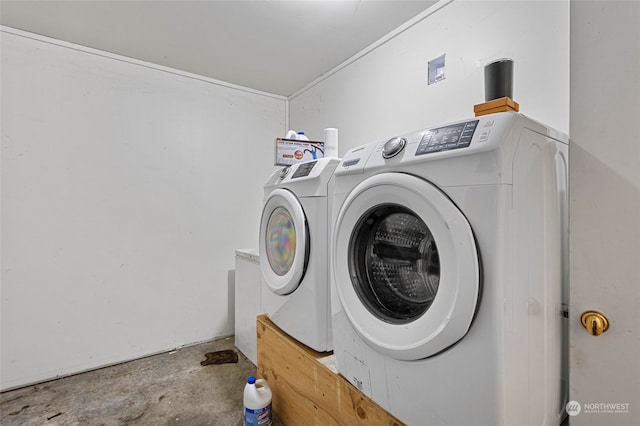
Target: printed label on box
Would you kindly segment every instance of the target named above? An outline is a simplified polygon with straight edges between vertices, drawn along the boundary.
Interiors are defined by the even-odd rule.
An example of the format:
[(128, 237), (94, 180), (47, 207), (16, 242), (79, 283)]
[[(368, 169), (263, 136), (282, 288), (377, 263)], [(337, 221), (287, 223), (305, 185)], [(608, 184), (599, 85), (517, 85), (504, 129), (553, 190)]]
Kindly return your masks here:
[(299, 163), (318, 159), (324, 157), (324, 142), (294, 140), (277, 138), (275, 142), (275, 165), (284, 166), (293, 165)]

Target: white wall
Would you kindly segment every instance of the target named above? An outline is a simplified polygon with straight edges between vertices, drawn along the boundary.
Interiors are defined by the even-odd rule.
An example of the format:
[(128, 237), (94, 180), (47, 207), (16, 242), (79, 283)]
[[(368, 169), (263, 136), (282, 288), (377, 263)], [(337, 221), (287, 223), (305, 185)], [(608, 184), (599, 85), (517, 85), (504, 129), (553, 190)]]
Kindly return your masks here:
[[(272, 137), (285, 131), (286, 99), (227, 87), (202, 78), (50, 40), (24, 38), (24, 33), (2, 28), (2, 279), (1, 283), (2, 389), (144, 355), (233, 332), (228, 276), (234, 265), (234, 249), (256, 246), (263, 181), (271, 170)], [(321, 138), (323, 127), (340, 128), (340, 154), (358, 144), (473, 115), (473, 105), (483, 101), (483, 66), (491, 60), (507, 56), (516, 60), (514, 98), (521, 104), (521, 111), (562, 131), (568, 132), (568, 2), (524, 2), (444, 1), (421, 20), (361, 58), (297, 94), (290, 102), (290, 128), (306, 131), (311, 138)], [(426, 85), (427, 61), (446, 53), (446, 79), (433, 85)]]
[[(571, 425), (640, 425), (640, 308), (640, 138), (637, 131), (640, 110), (640, 3), (625, 1), (571, 1), (571, 95), (570, 240), (570, 276), (571, 284), (570, 325), (570, 399), (581, 405), (581, 412), (571, 419)], [(610, 322), (609, 330), (597, 337), (589, 335), (580, 322), (581, 314), (589, 309), (603, 312)], [(608, 412), (598, 404), (619, 404), (618, 408)]]
[[(322, 128), (337, 127), (339, 132), (340, 155), (360, 144), (383, 139), (402, 133), (473, 116), (473, 105), (484, 102), (484, 65), (496, 59), (509, 57), (515, 60), (514, 98), (520, 105), (520, 111), (565, 133), (569, 131), (569, 1), (533, 2), (442, 1), (426, 12), (425, 18), (379, 47), (296, 95), (290, 101), (290, 127), (307, 132), (313, 138), (322, 137)], [(446, 53), (446, 80), (427, 86), (427, 62)]]
[(233, 333), (233, 301), (228, 276), (233, 274), (235, 248), (256, 247), (263, 183), (272, 170), (272, 140), (285, 131), (286, 100), (140, 62), (3, 28), (2, 37), (2, 182), (1, 347), (3, 389), (129, 359), (175, 347)]

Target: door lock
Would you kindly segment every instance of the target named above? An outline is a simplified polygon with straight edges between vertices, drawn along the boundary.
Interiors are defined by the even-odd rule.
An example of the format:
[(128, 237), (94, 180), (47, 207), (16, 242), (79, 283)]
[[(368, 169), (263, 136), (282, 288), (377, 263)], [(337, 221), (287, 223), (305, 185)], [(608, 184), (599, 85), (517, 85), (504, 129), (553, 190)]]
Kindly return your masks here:
[(605, 315), (599, 312), (595, 311), (587, 311), (582, 314), (581, 319), (581, 323), (590, 334), (594, 336), (598, 336), (609, 329), (609, 322)]

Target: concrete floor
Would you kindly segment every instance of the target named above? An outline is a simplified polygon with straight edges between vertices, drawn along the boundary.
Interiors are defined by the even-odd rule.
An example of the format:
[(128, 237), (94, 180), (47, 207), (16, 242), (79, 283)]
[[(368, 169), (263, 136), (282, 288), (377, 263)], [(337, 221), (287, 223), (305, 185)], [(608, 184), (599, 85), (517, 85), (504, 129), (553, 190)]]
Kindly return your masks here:
[[(233, 336), (198, 345), (44, 383), (10, 391), (0, 394), (0, 423), (4, 426), (55, 425), (83, 425), (100, 426), (123, 425), (185, 425), (192, 426), (209, 425), (238, 426), (243, 424), (243, 390), (248, 376), (256, 375), (256, 367), (234, 347)], [(200, 362), (206, 360), (205, 353), (218, 351), (227, 349), (235, 349), (239, 356), (238, 363), (201, 366)], [(274, 415), (274, 425), (281, 426), (281, 422)]]

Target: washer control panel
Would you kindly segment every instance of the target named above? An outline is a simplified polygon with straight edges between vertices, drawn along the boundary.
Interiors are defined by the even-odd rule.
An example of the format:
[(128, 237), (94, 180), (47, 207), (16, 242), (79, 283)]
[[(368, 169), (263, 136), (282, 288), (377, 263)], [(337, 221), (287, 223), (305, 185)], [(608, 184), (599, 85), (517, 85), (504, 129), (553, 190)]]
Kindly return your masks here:
[(286, 166), (282, 168), (279, 175), (280, 179), (284, 179), (288, 174), (290, 170), (290, 166)]
[(309, 175), (314, 167), (316, 165), (317, 161), (309, 161), (311, 162), (299, 163), (297, 167), (297, 168), (291, 177), (291, 179), (292, 179), (309, 176)]
[(472, 121), (464, 122), (425, 131), (416, 151), (415, 156), (420, 155), (447, 150), (462, 148), (468, 147), (480, 120), (474, 120)]
[(382, 152), (383, 157), (387, 159), (391, 158), (395, 156), (401, 152), (407, 143), (406, 139), (399, 137), (395, 137), (390, 139), (384, 144)]

